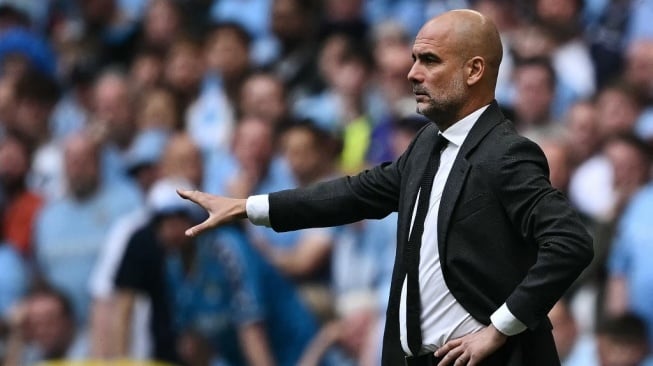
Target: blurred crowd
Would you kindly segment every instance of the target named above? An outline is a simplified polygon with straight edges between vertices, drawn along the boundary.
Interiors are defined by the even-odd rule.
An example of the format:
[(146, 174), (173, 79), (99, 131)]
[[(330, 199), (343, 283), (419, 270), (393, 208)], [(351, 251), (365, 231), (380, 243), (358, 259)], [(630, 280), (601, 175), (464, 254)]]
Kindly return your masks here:
[(333, 228), (321, 228), (281, 234), (243, 222), (194, 238), (186, 237), (183, 230), (203, 220), (205, 213), (175, 194), (177, 187), (242, 198), (346, 175), (398, 157), (427, 120), (415, 114), (415, 99), (406, 76), (411, 66), (411, 41), (426, 19), (455, 8), (474, 8), (493, 18), (500, 31), (505, 51), (495, 98), (521, 133), (539, 143), (549, 162), (551, 183), (569, 197), (594, 236), (595, 260), (550, 313), (559, 354), (565, 366), (648, 365), (653, 344), (653, 183), (651, 177), (653, 134), (653, 0), (0, 0), (0, 361), (5, 365), (30, 365), (47, 361), (105, 359), (154, 360), (183, 365), (378, 365), (394, 253), (396, 216)]

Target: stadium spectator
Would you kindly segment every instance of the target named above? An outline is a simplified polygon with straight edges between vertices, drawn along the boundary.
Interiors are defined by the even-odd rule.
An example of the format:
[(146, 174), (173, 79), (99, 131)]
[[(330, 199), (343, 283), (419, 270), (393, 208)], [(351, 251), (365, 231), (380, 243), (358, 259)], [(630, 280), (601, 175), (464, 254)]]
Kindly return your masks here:
[[(135, 296), (132, 307), (130, 338), (129, 344), (116, 344), (115, 339), (107, 334), (114, 334), (119, 331), (112, 320), (118, 308), (114, 280), (128, 243), (133, 234), (148, 224), (152, 216), (151, 206), (145, 205), (119, 218), (111, 228), (94, 269), (89, 285), (93, 301), (91, 330), (93, 338), (92, 349), (93, 356), (102, 358), (126, 355), (138, 360), (147, 359), (152, 356), (152, 341), (149, 335), (149, 312), (152, 305), (149, 298), (145, 296)], [(162, 178), (175, 179), (183, 179), (196, 184), (200, 184), (202, 172), (200, 151), (188, 136), (182, 133), (175, 134), (171, 136), (156, 130), (142, 132), (135, 144), (136, 148), (132, 153), (133, 174), (145, 176), (138, 180), (142, 191), (146, 196), (155, 182)]]
[(416, 106), (410, 85), (405, 82), (405, 78), (411, 66), (410, 49), (410, 42), (405, 31), (394, 23), (389, 22), (380, 24), (372, 29), (373, 41), (373, 56), (376, 67), (373, 74), (369, 91), (369, 102), (368, 111), (373, 126), (377, 126), (390, 123), (394, 119), (415, 113)]
[[(160, 181), (147, 197), (154, 216), (148, 225), (134, 234), (129, 243), (116, 277), (116, 284), (120, 291), (121, 310), (118, 317), (124, 328), (130, 322), (129, 305), (136, 293), (146, 293), (152, 299), (152, 320), (155, 342), (155, 355), (164, 360), (162, 351), (174, 360), (173, 349), (163, 349), (162, 330), (166, 333), (167, 340), (176, 342), (176, 335), (186, 330), (196, 331), (208, 340), (219, 356), (232, 364), (264, 364), (295, 365), (305, 344), (314, 332), (315, 326), (310, 315), (297, 298), (291, 285), (256, 253), (245, 240), (244, 236), (231, 227), (199, 238), (188, 238), (180, 228), (202, 219), (202, 213), (179, 199), (175, 192), (176, 187), (189, 185), (176, 181)], [(125, 340), (124, 331), (120, 339)]]
[(573, 169), (577, 167), (583, 162), (595, 154), (600, 146), (600, 139), (598, 129), (598, 122), (596, 116), (596, 108), (594, 104), (588, 101), (580, 101), (571, 106), (568, 112), (564, 122), (566, 130), (566, 138), (569, 144), (571, 162)]
[(649, 228), (647, 223), (651, 213), (653, 193), (653, 187), (650, 183), (634, 196), (619, 221), (613, 246), (608, 258), (608, 278), (606, 286), (605, 310), (608, 314), (617, 315), (632, 312), (642, 317), (648, 330), (649, 335), (653, 334), (653, 312), (647, 301), (653, 292), (651, 267), (649, 263), (653, 255), (649, 244), (653, 233)]
[(102, 180), (100, 164), (100, 148), (88, 134), (79, 133), (68, 138), (65, 143), (64, 158), (65, 173), (67, 184), (66, 194), (61, 199), (48, 202), (41, 211), (35, 226), (35, 254), (38, 270), (47, 282), (61, 290), (70, 299), (77, 326), (84, 327), (90, 311), (90, 297), (88, 292), (87, 282), (110, 227), (121, 216), (139, 206), (142, 201), (141, 195), (133, 186), (118, 182), (107, 182)]
[(316, 91), (320, 87), (317, 75), (315, 38), (317, 33), (319, 11), (317, 2), (313, 1), (287, 0), (272, 0), (270, 20), (270, 28), (279, 45), (278, 57), (267, 67), (283, 80), (288, 90), (291, 100)]
[[(595, 220), (604, 221), (609, 219), (618, 200), (613, 184), (613, 172), (612, 167), (604, 152), (600, 149), (596, 154), (582, 163), (572, 175), (570, 186), (570, 199), (580, 211)], [(641, 106), (634, 90), (629, 84), (619, 82), (605, 86), (598, 94), (595, 103), (599, 145), (603, 148), (606, 141), (613, 136), (632, 133), (641, 110)]]
[(564, 1), (552, 0), (536, 0), (535, 4), (536, 20), (549, 30), (554, 37), (555, 45), (551, 58), (556, 77), (555, 99), (552, 105), (552, 114), (554, 118), (559, 119), (566, 113), (570, 105), (580, 99), (589, 98), (596, 90), (594, 66), (592, 62), (589, 49), (581, 37), (582, 22), (580, 20), (582, 13), (583, 1), (577, 0)]
[(201, 48), (199, 43), (191, 37), (180, 35), (169, 47), (164, 60), (163, 75), (163, 84), (171, 89), (174, 93), (184, 111), (195, 101), (200, 91), (200, 84), (203, 73), (203, 64), (201, 56)]
[(9, 241), (21, 255), (27, 258), (31, 256), (33, 240), (33, 227), (37, 216), (44, 202), (42, 197), (28, 188), (26, 178), (30, 164), (29, 153), (25, 144), (16, 138), (6, 137), (0, 140), (0, 191), (3, 198), (0, 228), (2, 233), (1, 237)]
[(299, 99), (294, 106), (294, 112), (298, 117), (311, 119), (322, 128), (332, 133), (342, 134), (343, 146), (340, 162), (341, 168), (345, 173), (352, 173), (361, 170), (365, 165), (365, 157), (369, 146), (372, 127), (368, 112), (366, 89), (370, 75), (369, 70), (371, 63), (368, 53), (364, 46), (354, 39), (340, 34), (335, 34), (326, 39), (320, 55), (320, 67), (326, 86), (322, 92)]
[(596, 329), (595, 344), (596, 349), (595, 353), (589, 355), (584, 364), (588, 365), (592, 364), (605, 365), (623, 365), (632, 366), (639, 365), (648, 366), (653, 364), (653, 360), (650, 356), (650, 343), (644, 323), (640, 317), (632, 314), (624, 314), (605, 319)]
[(58, 100), (60, 93), (59, 87), (53, 79), (37, 72), (28, 72), (18, 80), (15, 86), (15, 99), (13, 124), (7, 125), (7, 131), (23, 141), (28, 150), (32, 160), (28, 183), (30, 187), (47, 198), (53, 198), (61, 195), (63, 186), (61, 156), (59, 148), (50, 133), (49, 120), (52, 112)]
[(125, 66), (130, 62), (138, 39), (138, 14), (129, 14), (128, 10), (121, 6), (123, 2), (116, 0), (89, 0), (85, 1), (76, 1), (74, 12), (82, 17), (75, 21), (77, 29), (75, 35), (79, 44), (83, 44), (87, 53), (97, 57), (99, 64), (102, 68), (112, 65)]
[(551, 136), (547, 136), (538, 141), (536, 141), (544, 153), (548, 161), (550, 174), (549, 178), (553, 187), (566, 194), (567, 194), (570, 177), (572, 169), (569, 143), (555, 133)]
[(601, 365), (651, 365), (653, 360), (650, 356), (650, 338), (647, 333), (644, 323), (641, 318), (630, 314), (626, 314), (607, 320), (599, 326), (596, 332), (597, 336), (598, 360)]
[(152, 0), (148, 2), (143, 21), (142, 28), (142, 35), (139, 44), (140, 47), (166, 52), (168, 48), (174, 43), (175, 37), (184, 32), (185, 21), (179, 2), (172, 0)]
[[(259, 236), (252, 242), (262, 254), (282, 273), (292, 280), (297, 287), (304, 301), (314, 313), (321, 319), (328, 319), (333, 313), (330, 288), (330, 274), (331, 254), (336, 230), (329, 228), (303, 230), (299, 235), (293, 236), (294, 242), (285, 242), (283, 246), (279, 246), (277, 241), (268, 241), (266, 237)], [(338, 175), (336, 168), (336, 158), (339, 152), (339, 146), (338, 141), (309, 121), (290, 126), (282, 136), (282, 153), (298, 186), (304, 187), (309, 185)]]
[(515, 124), (517, 128), (523, 132), (531, 130), (540, 130), (550, 128), (554, 123), (552, 112), (552, 105), (555, 94), (556, 86), (556, 77), (555, 72), (549, 60), (545, 58), (532, 58), (522, 60), (516, 63), (514, 70), (515, 97), (513, 103), (513, 112), (510, 118)]
[(161, 85), (163, 76), (164, 57), (165, 53), (151, 49), (143, 48), (135, 53), (134, 58), (129, 67), (129, 76), (132, 95), (138, 95), (141, 93), (146, 93), (151, 89), (153, 89)]
[(63, 293), (53, 289), (44, 288), (33, 291), (27, 297), (15, 310), (10, 319), (10, 331), (4, 363), (6, 365), (31, 365), (46, 361), (63, 361), (84, 360), (88, 355), (88, 341), (83, 332), (79, 332), (76, 327), (74, 312), (70, 302)]
[(162, 87), (154, 87), (143, 91), (140, 95), (139, 102), (136, 108), (136, 124), (138, 130), (158, 130), (168, 132), (178, 131), (183, 130), (183, 120), (181, 108), (178, 104), (172, 92), (166, 88)]
[(96, 135), (95, 139), (101, 144), (101, 159), (102, 179), (108, 181), (125, 180), (127, 175), (125, 156), (135, 138), (137, 131), (134, 118), (134, 101), (130, 94), (129, 81), (125, 75), (115, 70), (107, 70), (99, 76), (94, 85), (90, 125), (92, 130)]
[(56, 104), (60, 95), (60, 90), (55, 80), (43, 74), (30, 70), (20, 78), (17, 81), (15, 85), (15, 110), (14, 123), (7, 126), (8, 132), (14, 134), (25, 142), (30, 152), (35, 152), (41, 147), (48, 144), (51, 137), (49, 127), (49, 119), (54, 107)]
[[(206, 68), (204, 83), (211, 83), (218, 84), (213, 87), (222, 87), (229, 98), (231, 104), (236, 106), (238, 98), (238, 92), (244, 79), (251, 68), (250, 59), (251, 61), (250, 50), (251, 38), (245, 29), (236, 23), (218, 23), (208, 31), (204, 43), (204, 55)], [(205, 84), (205, 88), (210, 87)]]
[(242, 118), (250, 117), (267, 120), (274, 126), (277, 132), (283, 129), (289, 123), (291, 118), (286, 97), (286, 91), (282, 81), (273, 74), (265, 72), (254, 72), (243, 81), (240, 93), (238, 105), (238, 115)]

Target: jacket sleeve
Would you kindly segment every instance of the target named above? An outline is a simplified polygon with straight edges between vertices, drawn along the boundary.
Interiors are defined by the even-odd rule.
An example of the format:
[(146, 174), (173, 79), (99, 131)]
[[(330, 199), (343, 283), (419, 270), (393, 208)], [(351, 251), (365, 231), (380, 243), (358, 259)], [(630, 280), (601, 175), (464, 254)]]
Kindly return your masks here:
[(593, 256), (592, 240), (578, 216), (562, 193), (551, 187), (548, 178), (548, 168), (545, 156), (536, 144), (529, 140), (520, 137), (511, 142), (498, 161), (498, 166), (494, 168), (493, 187), (510, 220), (526, 245), (537, 245), (537, 252), (535, 261), (522, 281), (508, 297), (506, 304), (510, 311), (514, 315), (530, 329), (534, 329), (573, 282), (590, 262)]
[(381, 164), (369, 170), (365, 170), (357, 175), (345, 177), (307, 187), (276, 192), (269, 195), (270, 212), (270, 222), (273, 230), (281, 232), (313, 227), (324, 227), (342, 225), (365, 219), (380, 219), (398, 210), (402, 172), (405, 168), (410, 155), (428, 125), (420, 131), (405, 152), (395, 161)]

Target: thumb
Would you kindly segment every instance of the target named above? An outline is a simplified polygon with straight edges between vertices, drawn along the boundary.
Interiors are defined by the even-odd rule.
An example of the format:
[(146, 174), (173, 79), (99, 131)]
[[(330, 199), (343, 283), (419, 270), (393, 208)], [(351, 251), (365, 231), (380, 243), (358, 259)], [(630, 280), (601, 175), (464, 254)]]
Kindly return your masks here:
[(209, 217), (209, 218), (201, 223), (194, 226), (190, 228), (185, 231), (185, 235), (190, 237), (194, 237), (211, 228), (214, 226), (211, 222), (212, 217)]

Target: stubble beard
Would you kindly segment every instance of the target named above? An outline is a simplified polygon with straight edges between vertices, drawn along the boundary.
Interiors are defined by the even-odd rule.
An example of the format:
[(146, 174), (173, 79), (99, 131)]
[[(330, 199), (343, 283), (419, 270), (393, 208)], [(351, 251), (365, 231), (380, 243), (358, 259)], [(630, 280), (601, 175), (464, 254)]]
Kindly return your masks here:
[(429, 94), (428, 106), (421, 108), (418, 105), (416, 109), (417, 113), (421, 114), (437, 125), (441, 132), (457, 121), (459, 113), (465, 101), (466, 96), (464, 86), (461, 80), (454, 79), (445, 95), (439, 98), (434, 98)]

